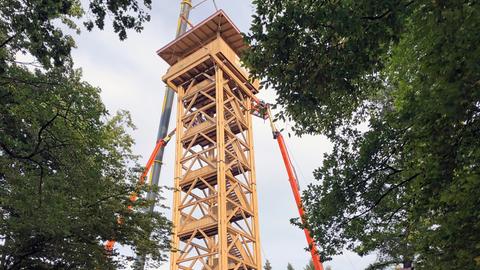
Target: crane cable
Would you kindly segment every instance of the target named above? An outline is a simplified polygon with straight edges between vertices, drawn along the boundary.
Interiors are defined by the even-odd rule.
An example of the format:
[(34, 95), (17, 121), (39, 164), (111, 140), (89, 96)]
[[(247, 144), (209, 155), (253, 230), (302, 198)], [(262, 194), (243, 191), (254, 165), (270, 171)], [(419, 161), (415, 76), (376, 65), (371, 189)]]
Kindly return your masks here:
[(194, 5), (191, 9), (194, 9), (202, 4), (207, 1), (209, 0), (204, 0)]
[[(191, 9), (194, 9), (204, 3), (208, 1), (209, 0), (203, 0), (193, 6), (192, 7)], [(214, 6), (216, 11), (218, 11), (218, 7), (215, 1), (216, 0), (212, 0)]]
[[(275, 140), (278, 135), (276, 134), (280, 134), (280, 132), (277, 128), (274, 122), (273, 115), (271, 111), (270, 104), (266, 103), (264, 103), (264, 106), (266, 106), (266, 116), (268, 117), (272, 131)], [(299, 192), (300, 190), (300, 184), (298, 178), (299, 180), (295, 167), (296, 166), (291, 166), (292, 169), (295, 176), (295, 180), (297, 184), (297, 188)], [(293, 163), (290, 157), (290, 155), (287, 156), (287, 157), (291, 165), (292, 164), (293, 165)]]

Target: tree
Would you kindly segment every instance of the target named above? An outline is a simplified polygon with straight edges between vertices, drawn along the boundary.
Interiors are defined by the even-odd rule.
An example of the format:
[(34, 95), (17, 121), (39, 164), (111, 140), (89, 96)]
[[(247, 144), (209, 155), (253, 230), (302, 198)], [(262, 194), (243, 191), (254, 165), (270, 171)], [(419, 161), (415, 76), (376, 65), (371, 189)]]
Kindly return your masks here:
[[(0, 264), (2, 269), (113, 269), (124, 266), (131, 258), (116, 253), (106, 254), (103, 245), (104, 241), (113, 238), (119, 243), (133, 248), (137, 253), (150, 255), (155, 262), (163, 260), (165, 251), (169, 249), (170, 223), (162, 214), (128, 210), (129, 196), (132, 192), (143, 194), (146, 188), (137, 186), (140, 167), (131, 151), (134, 142), (128, 134), (133, 125), (127, 112), (121, 112), (111, 116), (101, 101), (98, 89), (81, 80), (81, 71), (72, 69), (70, 51), (75, 45), (73, 37), (63, 32), (68, 27), (79, 32), (80, 28), (74, 22), (82, 22), (88, 31), (96, 26), (103, 30), (106, 16), (112, 19), (113, 30), (124, 40), (128, 29), (141, 30), (143, 24), (150, 18), (144, 9), (150, 9), (151, 1), (145, 0), (141, 2), (133, 0), (120, 1), (98, 0), (88, 2), (88, 6), (76, 0), (42, 1), (7, 0), (0, 7)], [(34, 58), (34, 63), (22, 63), (18, 61), (17, 53), (28, 53)], [(139, 199), (132, 206), (140, 208), (146, 207), (156, 202)]]
[(320, 252), (323, 260), (340, 253), (346, 248), (363, 255), (376, 251), (380, 258), (369, 269), (381, 269), (400, 263), (407, 265), (414, 263), (416, 269), (479, 269), (480, 235), (476, 233), (480, 228), (480, 200), (476, 190), (480, 187), (480, 120), (480, 66), (480, 53), (478, 29), (480, 22), (480, 7), (477, 1), (328, 1), (321, 2), (284, 0), (274, 1), (256, 0), (256, 12), (248, 39), (252, 47), (243, 59), (251, 71), (278, 91), (277, 106), (284, 107), (276, 117), (295, 121), (294, 131), (298, 134), (325, 134), (334, 144), (333, 151), (326, 156), (321, 167), (314, 172), (314, 177), (320, 181), (303, 193), (309, 227), (320, 245)]
[(267, 259), (264, 266), (264, 270), (272, 270), (272, 267), (268, 259)]
[(304, 268), (304, 270), (315, 270), (315, 268), (312, 260), (309, 260), (309, 262)]
[[(110, 269), (123, 263), (104, 253), (103, 242), (113, 237), (119, 244), (132, 245), (137, 251), (151, 254), (156, 261), (163, 259), (163, 251), (168, 250), (169, 221), (162, 215), (157, 213), (151, 214), (126, 209), (129, 195), (132, 191), (143, 192), (135, 186), (139, 173), (139, 167), (136, 162), (137, 158), (131, 152), (133, 141), (125, 129), (133, 127), (128, 114), (123, 112), (110, 118), (100, 99), (99, 90), (81, 81), (78, 70), (67, 77), (54, 71), (46, 73), (32, 72), (24, 68), (12, 66), (0, 79), (0, 104), (0, 169), (0, 218), (0, 235), (5, 242), (0, 247), (2, 269), (70, 269), (74, 268), (89, 269)], [(145, 206), (154, 203), (139, 199), (134, 205)], [(21, 82), (16, 81), (12, 83), (11, 78), (22, 78)], [(148, 231), (154, 231), (154, 236), (150, 239)], [(116, 221), (122, 216), (121, 225)]]
[(289, 263), (287, 265), (287, 270), (294, 270), (293, 266)]
[(0, 54), (0, 68), (4, 69), (7, 62), (15, 61), (15, 52), (27, 52), (34, 56), (46, 69), (54, 66), (59, 67), (71, 62), (70, 51), (76, 45), (71, 35), (65, 34), (62, 29), (69, 28), (80, 34), (80, 28), (75, 22), (82, 21), (87, 30), (92, 30), (95, 26), (104, 30), (107, 15), (111, 20), (113, 28), (121, 40), (127, 38), (127, 30), (132, 29), (136, 31), (142, 31), (144, 23), (150, 21), (150, 16), (145, 10), (151, 9), (151, 0), (138, 1), (134, 0), (117, 1), (113, 0), (93, 0), (88, 2), (75, 0), (45, 1), (4, 0), (0, 8), (0, 49), (8, 48), (10, 56)]

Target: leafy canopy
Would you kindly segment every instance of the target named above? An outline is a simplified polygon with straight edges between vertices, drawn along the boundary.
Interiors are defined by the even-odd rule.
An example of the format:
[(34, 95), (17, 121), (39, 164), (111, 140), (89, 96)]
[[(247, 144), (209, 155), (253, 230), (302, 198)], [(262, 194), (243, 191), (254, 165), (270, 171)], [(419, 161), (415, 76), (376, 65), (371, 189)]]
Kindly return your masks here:
[[(75, 44), (73, 37), (65, 33), (62, 29), (69, 28), (79, 33), (80, 29), (78, 22), (82, 23), (87, 30), (91, 30), (95, 27), (104, 30), (106, 17), (111, 20), (114, 31), (122, 41), (127, 37), (127, 30), (132, 29), (138, 32), (143, 29), (143, 23), (150, 21), (150, 15), (145, 11), (151, 9), (152, 0), (137, 1), (133, 0), (93, 0), (89, 1), (71, 0), (50, 1), (36, 0), (2, 0), (0, 11), (0, 48), (8, 47), (11, 58), (16, 52), (31, 53), (46, 69), (55, 66), (59, 67), (70, 61), (70, 53)], [(14, 59), (7, 59), (0, 54), (0, 68), (4, 68), (5, 61)]]
[[(114, 31), (124, 40), (128, 29), (141, 30), (143, 23), (150, 19), (144, 9), (150, 9), (151, 1), (126, 1), (94, 0), (85, 3), (75, 0), (53, 1), (41, 1), (5, 0), (0, 6), (0, 269), (115, 269), (125, 267), (133, 258), (120, 254), (107, 254), (103, 246), (104, 240), (115, 239), (117, 243), (131, 247), (136, 253), (149, 255), (155, 265), (164, 259), (164, 254), (169, 248), (170, 223), (162, 214), (128, 210), (129, 196), (133, 191), (143, 194), (144, 188), (136, 186), (140, 168), (137, 157), (132, 152), (133, 141), (128, 133), (133, 127), (129, 114), (125, 111), (110, 116), (100, 98), (100, 90), (83, 81), (80, 71), (72, 69), (71, 49), (75, 46), (73, 38), (62, 31), (66, 26), (79, 31), (78, 22), (82, 22), (89, 31), (96, 26), (103, 30), (106, 16), (111, 19)], [(19, 53), (29, 53), (34, 59), (33, 63), (17, 62)], [(137, 208), (148, 207), (156, 202), (139, 199), (132, 205)]]
[(285, 108), (277, 117), (295, 121), (294, 129), (299, 135), (307, 133), (324, 134), (334, 143), (333, 151), (325, 156), (322, 166), (313, 173), (319, 182), (310, 186), (304, 194), (308, 223), (319, 245), (323, 260), (341, 253), (345, 248), (363, 255), (375, 252), (379, 258), (369, 269), (381, 269), (400, 263), (407, 266), (414, 262), (416, 269), (480, 269), (480, 198), (477, 191), (480, 187), (480, 82), (480, 7), (477, 1), (444, 0), (440, 1), (346, 1), (255, 0), (256, 12), (248, 38), (252, 47), (244, 59), (254, 73), (278, 91), (277, 105)]
[[(33, 73), (22, 67), (12, 66), (0, 77), (0, 125), (1, 129), (0, 138), (0, 235), (5, 244), (0, 245), (2, 269), (22, 269), (26, 268), (45, 269), (97, 269), (110, 269), (122, 265), (123, 261), (116, 261), (104, 252), (103, 242), (113, 237), (119, 244), (131, 245), (139, 252), (150, 253), (156, 261), (163, 259), (161, 251), (168, 249), (169, 222), (163, 215), (127, 210), (128, 194), (137, 189), (135, 185), (139, 174), (139, 167), (136, 162), (137, 158), (131, 152), (133, 141), (125, 129), (133, 127), (128, 114), (124, 111), (110, 118), (100, 99), (99, 90), (80, 80), (80, 72), (74, 72), (68, 75), (57, 73), (53, 70), (45, 74), (38, 72)], [(143, 207), (154, 203), (138, 199), (136, 204)], [(149, 231), (155, 232), (153, 238), (149, 238)], [(122, 225), (116, 221), (121, 215)]]

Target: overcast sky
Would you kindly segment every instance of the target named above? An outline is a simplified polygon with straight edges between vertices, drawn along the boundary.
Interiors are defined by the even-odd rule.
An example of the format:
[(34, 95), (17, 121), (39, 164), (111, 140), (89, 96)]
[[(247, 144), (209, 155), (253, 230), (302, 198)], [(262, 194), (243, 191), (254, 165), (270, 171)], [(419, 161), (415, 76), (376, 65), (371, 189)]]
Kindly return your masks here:
[[(84, 79), (93, 85), (102, 88), (102, 99), (111, 113), (121, 109), (130, 111), (137, 129), (132, 133), (136, 143), (134, 151), (142, 157), (141, 162), (145, 162), (153, 149), (157, 132), (165, 86), (160, 77), (166, 72), (168, 65), (156, 55), (155, 51), (174, 39), (180, 0), (153, 1), (152, 21), (145, 25), (145, 29), (141, 34), (130, 32), (127, 40), (121, 43), (111, 29), (104, 31), (83, 32), (77, 39), (78, 47), (73, 53), (76, 66), (83, 69)], [(309, 260), (309, 254), (304, 249), (307, 245), (302, 231), (290, 224), (289, 219), (298, 215), (277, 144), (272, 138), (269, 125), (261, 119), (254, 119), (254, 139), (258, 189), (260, 233), (263, 260), (268, 259), (275, 270), (285, 269), (289, 262), (298, 270), (302, 270)], [(301, 188), (313, 181), (312, 171), (321, 165), (323, 154), (331, 150), (331, 144), (322, 136), (305, 136), (301, 138), (289, 138), (285, 136), (298, 173)], [(217, 6), (225, 11), (241, 31), (247, 32), (254, 9), (250, 1), (216, 0)], [(357, 270), (364, 269), (373, 257), (361, 258), (351, 253), (347, 253), (324, 265), (331, 265), (333, 270)], [(174, 143), (170, 143), (166, 150), (160, 183), (169, 186), (173, 186)], [(208, 1), (191, 11), (191, 21), (194, 25), (212, 14), (215, 10), (212, 0)], [(263, 100), (274, 101), (274, 90), (263, 90), (258, 96)], [(167, 205), (171, 205), (172, 193), (164, 193)], [(167, 263), (159, 269), (168, 269)], [(166, 215), (170, 218), (170, 212), (165, 210)]]

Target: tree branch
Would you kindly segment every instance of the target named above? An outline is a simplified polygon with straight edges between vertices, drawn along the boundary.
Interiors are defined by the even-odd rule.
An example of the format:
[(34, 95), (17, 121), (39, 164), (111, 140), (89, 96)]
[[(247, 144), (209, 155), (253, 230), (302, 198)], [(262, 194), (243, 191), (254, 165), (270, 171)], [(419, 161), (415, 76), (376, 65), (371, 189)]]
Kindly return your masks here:
[(14, 153), (13, 150), (9, 149), (3, 142), (0, 142), (0, 146), (2, 149), (4, 151), (10, 156), (14, 158), (21, 159), (25, 159), (29, 160), (34, 156), (40, 152), (39, 149), (42, 142), (42, 135), (46, 128), (51, 125), (60, 114), (58, 111), (54, 116), (41, 127), (37, 135), (37, 142), (33, 150), (30, 154), (26, 155), (22, 155)]
[[(375, 16), (367, 16), (361, 17), (361, 19), (374, 21), (375, 20), (379, 20), (387, 16), (393, 11), (392, 9), (388, 9), (383, 13), (379, 15)], [(413, 0), (409, 2), (404, 6), (406, 7), (410, 6), (413, 2), (414, 4), (414, 0)]]
[(84, 207), (89, 208), (94, 206), (109, 199), (116, 198), (118, 198), (123, 197), (128, 195), (128, 193), (117, 193), (119, 194), (114, 194), (100, 199), (92, 203), (85, 205), (81, 206)]
[[(38, 237), (34, 237), (31, 241), (35, 241), (27, 246), (30, 250), (27, 250), (22, 253), (20, 249), (20, 254), (12, 254), (11, 256), (13, 260), (11, 266), (6, 268), (7, 269), (21, 269), (21, 265), (24, 260), (25, 259), (36, 253), (40, 252), (42, 249), (42, 245), (50, 239), (38, 239)], [(22, 249), (25, 250), (25, 248)]]
[(54, 86), (59, 85), (57, 82), (45, 81), (40, 80), (36, 81), (32, 80), (24, 80), (19, 78), (4, 76), (0, 76), (1, 79), (6, 81), (2, 85), (10, 83), (7, 80), (11, 81), (13, 83), (21, 83), (37, 87), (42, 84), (45, 85), (50, 85)]
[(386, 269), (384, 268), (393, 264), (397, 264), (401, 262), (398, 260), (390, 260), (388, 261), (376, 262), (372, 264), (371, 264), (365, 269), (368, 270), (373, 270)]
[(5, 46), (19, 34), (20, 33), (17, 33), (9, 37), (4, 41), (0, 44), (0, 48), (4, 47)]
[(414, 179), (420, 175), (420, 173), (417, 173), (395, 185), (389, 189), (377, 199), (373, 205), (369, 208), (361, 213), (350, 218), (348, 218), (348, 220), (342, 223), (344, 224), (362, 216), (374, 209), (375, 207), (379, 205), (382, 200), (394, 190), (407, 183)]
[(43, 188), (44, 172), (44, 168), (41, 163), (33, 160), (31, 160), (35, 163), (40, 167), (39, 183), (38, 186), (38, 197), (39, 195), (38, 202), (38, 208), (41, 208), (42, 206), (42, 194)]
[(390, 214), (386, 221), (386, 225), (390, 224), (391, 221), (395, 215), (396, 214), (407, 205), (413, 200), (411, 199), (409, 200), (405, 203), (401, 205), (394, 211)]
[(361, 17), (361, 19), (368, 20), (378, 20), (383, 18), (390, 14), (392, 10), (390, 9), (388, 9), (388, 10), (380, 15), (374, 16), (367, 16)]

